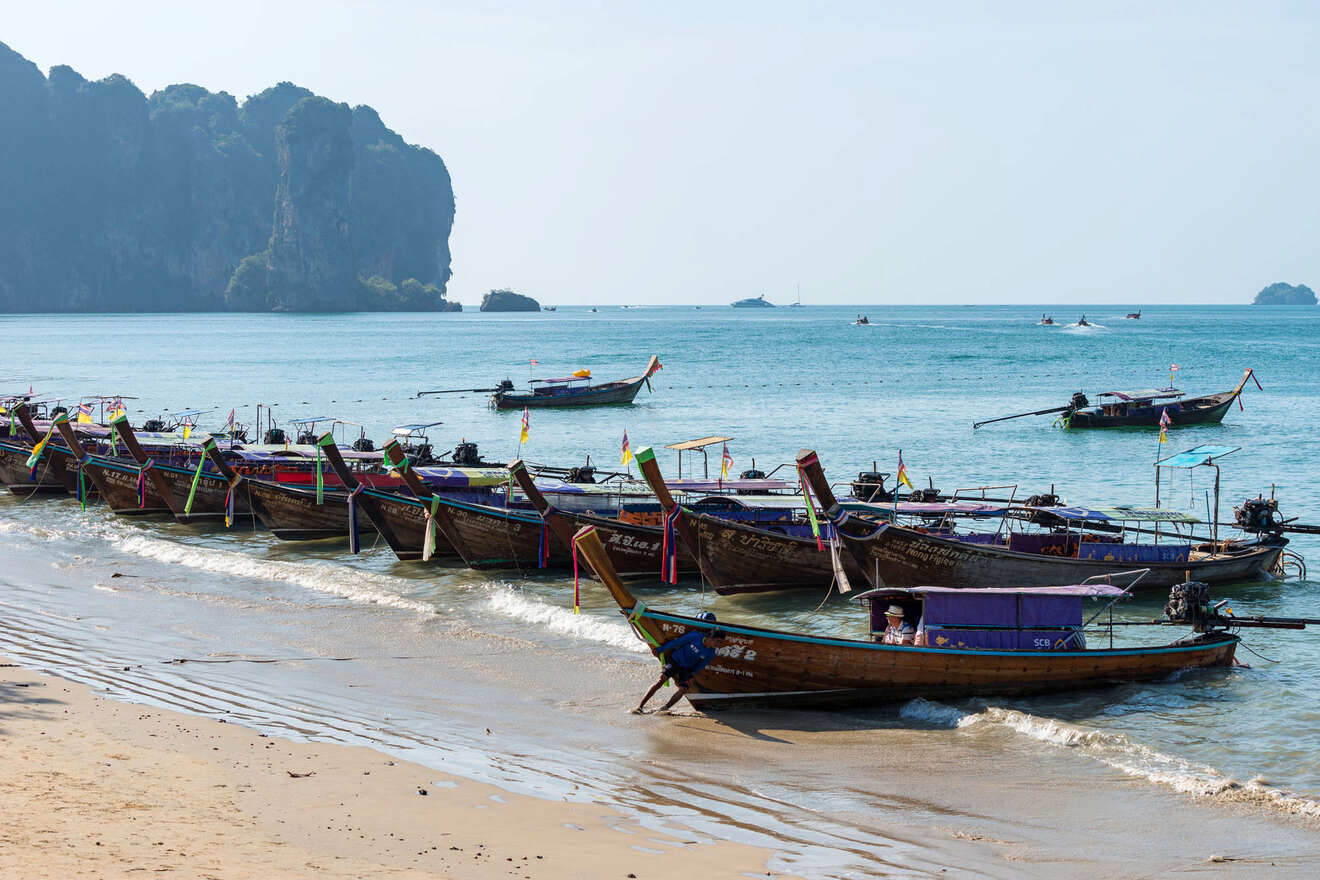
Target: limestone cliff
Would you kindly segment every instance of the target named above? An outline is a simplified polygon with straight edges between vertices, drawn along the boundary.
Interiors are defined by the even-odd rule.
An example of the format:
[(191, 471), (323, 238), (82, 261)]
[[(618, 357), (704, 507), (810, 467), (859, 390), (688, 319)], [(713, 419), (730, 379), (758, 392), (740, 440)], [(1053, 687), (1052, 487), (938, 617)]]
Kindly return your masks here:
[(1268, 286), (1260, 291), (1254, 299), (1253, 304), (1276, 305), (1317, 305), (1317, 296), (1307, 285), (1295, 285), (1279, 282)]
[(368, 107), (350, 109), (283, 82), (243, 101), (190, 84), (173, 85), (147, 96), (121, 75), (90, 82), (67, 66), (53, 67), (48, 76), (0, 42), (0, 312), (35, 311), (450, 309), (443, 292), (450, 275), (449, 237), (454, 215), (453, 192), (443, 161), (432, 151), (407, 144)]
[(525, 311), (540, 312), (540, 305), (536, 300), (508, 289), (495, 289), (484, 295), (479, 311), (486, 312), (521, 312)]

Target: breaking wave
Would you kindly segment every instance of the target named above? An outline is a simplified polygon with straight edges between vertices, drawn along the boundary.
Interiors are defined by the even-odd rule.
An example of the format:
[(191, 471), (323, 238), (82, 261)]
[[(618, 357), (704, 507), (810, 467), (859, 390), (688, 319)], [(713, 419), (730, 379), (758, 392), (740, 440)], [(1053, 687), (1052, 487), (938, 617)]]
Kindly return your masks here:
[(564, 608), (524, 594), (508, 585), (493, 585), (486, 602), (487, 609), (502, 616), (538, 625), (553, 633), (605, 644), (644, 654), (648, 649), (625, 624), (605, 621), (588, 614), (574, 614), (571, 608)]
[(1136, 742), (1124, 734), (1105, 731), (1032, 715), (1015, 710), (993, 707), (977, 712), (965, 712), (951, 706), (917, 698), (901, 706), (900, 715), (907, 720), (959, 729), (985, 725), (994, 725), (1045, 743), (1073, 749), (1129, 776), (1146, 780), (1197, 798), (1211, 798), (1279, 810), (1290, 814), (1320, 819), (1320, 803), (1274, 786), (1259, 776), (1242, 783), (1213, 767), (1166, 754)]

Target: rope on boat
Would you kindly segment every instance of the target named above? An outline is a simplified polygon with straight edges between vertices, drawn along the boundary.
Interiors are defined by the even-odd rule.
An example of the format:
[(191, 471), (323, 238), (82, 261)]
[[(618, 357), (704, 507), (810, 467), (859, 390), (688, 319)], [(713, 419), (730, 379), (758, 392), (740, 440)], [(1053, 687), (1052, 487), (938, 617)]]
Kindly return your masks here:
[(1266, 657), (1253, 649), (1244, 642), (1242, 641), (1238, 641), (1240, 646), (1251, 653), (1255, 656), (1267, 662), (1274, 663), (1276, 664), (1282, 662), (1280, 661)]

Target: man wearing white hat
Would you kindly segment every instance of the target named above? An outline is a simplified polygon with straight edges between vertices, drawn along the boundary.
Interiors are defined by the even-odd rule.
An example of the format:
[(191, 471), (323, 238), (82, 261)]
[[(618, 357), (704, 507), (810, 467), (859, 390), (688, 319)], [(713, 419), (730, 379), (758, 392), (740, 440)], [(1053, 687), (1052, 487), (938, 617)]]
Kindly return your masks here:
[(898, 604), (891, 604), (886, 612), (886, 621), (887, 625), (882, 640), (882, 644), (899, 645), (913, 645), (915, 641), (916, 631), (913, 625), (904, 620), (904, 610)]

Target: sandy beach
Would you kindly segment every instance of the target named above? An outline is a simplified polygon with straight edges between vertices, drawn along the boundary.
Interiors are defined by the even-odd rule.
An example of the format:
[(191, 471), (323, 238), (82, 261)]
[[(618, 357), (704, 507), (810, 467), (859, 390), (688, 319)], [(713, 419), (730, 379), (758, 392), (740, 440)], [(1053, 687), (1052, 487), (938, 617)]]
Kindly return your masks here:
[(765, 868), (769, 853), (750, 846), (676, 839), (642, 828), (605, 808), (579, 804), (554, 804), (444, 774), (363, 748), (295, 743), (263, 735), (242, 726), (105, 699), (88, 687), (7, 664), (0, 672), (0, 814), (0, 872), (6, 877), (116, 877), (172, 875), (202, 878), (285, 878), (320, 877), (481, 878), (658, 877), (678, 866), (703, 877), (778, 876)]

